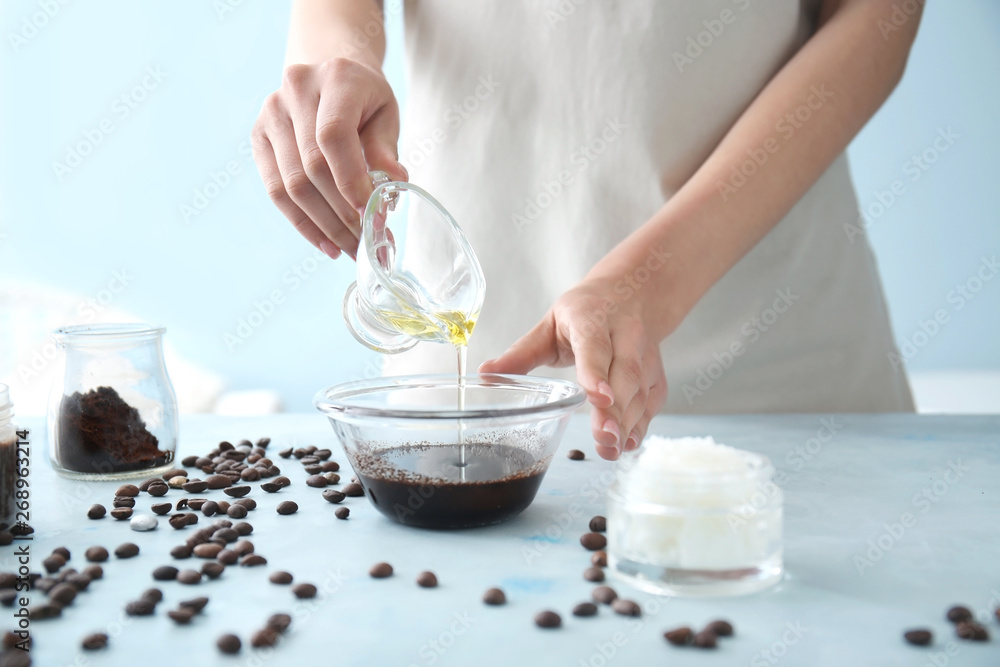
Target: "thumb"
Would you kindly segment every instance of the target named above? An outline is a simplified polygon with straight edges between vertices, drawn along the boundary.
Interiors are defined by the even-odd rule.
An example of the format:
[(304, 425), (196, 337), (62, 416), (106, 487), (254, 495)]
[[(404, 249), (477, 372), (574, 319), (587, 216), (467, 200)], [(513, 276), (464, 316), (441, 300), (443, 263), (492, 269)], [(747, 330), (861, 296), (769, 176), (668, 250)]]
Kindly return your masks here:
[(398, 160), (398, 152), (397, 147), (399, 132), (399, 118), (397, 109), (394, 104), (384, 106), (365, 123), (359, 134), (362, 147), (369, 170), (382, 170), (389, 174), (390, 178), (397, 181), (407, 181), (409, 176), (407, 170)]
[(558, 354), (554, 320), (550, 314), (525, 335), (518, 340), (505, 352), (498, 358), (484, 362), (479, 369), (479, 373), (525, 374), (538, 366), (554, 364), (558, 359)]

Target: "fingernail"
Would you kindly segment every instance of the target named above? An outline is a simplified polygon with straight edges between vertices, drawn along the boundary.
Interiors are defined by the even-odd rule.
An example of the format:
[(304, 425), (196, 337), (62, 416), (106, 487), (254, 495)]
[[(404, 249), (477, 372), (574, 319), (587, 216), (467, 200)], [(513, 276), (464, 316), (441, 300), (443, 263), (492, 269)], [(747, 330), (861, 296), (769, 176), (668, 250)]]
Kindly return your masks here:
[(356, 250), (345, 250), (344, 252), (354, 261), (356, 262)]
[(340, 257), (341, 253), (340, 249), (329, 241), (324, 239), (320, 241), (319, 246), (322, 252), (323, 252), (332, 259), (335, 260)]
[(408, 171), (404, 165), (401, 164), (403, 163), (398, 163), (400, 169), (404, 176), (404, 181), (409, 181), (409, 175)]
[(492, 359), (485, 361), (480, 365), (479, 370), (481, 370), (488, 365), (492, 364), (497, 360), (493, 359)]
[(614, 436), (615, 440), (613, 446), (620, 451), (620, 430), (616, 422), (611, 419), (607, 419), (602, 426), (603, 431)]
[(630, 451), (638, 447), (638, 436), (633, 432), (628, 438), (626, 444), (624, 448), (625, 451)]
[(598, 392), (607, 397), (613, 401), (614, 399), (613, 392), (610, 386), (607, 382), (600, 381), (597, 388)]

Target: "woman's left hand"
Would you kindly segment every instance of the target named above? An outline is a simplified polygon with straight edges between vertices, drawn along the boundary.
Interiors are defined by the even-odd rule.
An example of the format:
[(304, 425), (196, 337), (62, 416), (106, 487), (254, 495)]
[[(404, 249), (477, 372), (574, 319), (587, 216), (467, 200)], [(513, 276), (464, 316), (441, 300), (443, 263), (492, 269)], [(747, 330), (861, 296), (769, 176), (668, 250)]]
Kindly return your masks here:
[(657, 338), (651, 336), (644, 320), (641, 298), (637, 297), (619, 303), (612, 285), (601, 279), (590, 279), (563, 294), (539, 323), (498, 358), (484, 363), (479, 372), (524, 374), (539, 366), (576, 366), (578, 383), (585, 389), (592, 407), (592, 428), (596, 451), (602, 458), (614, 460), (624, 451), (635, 449), (643, 440), (651, 420), (659, 411), (666, 399), (667, 386)]

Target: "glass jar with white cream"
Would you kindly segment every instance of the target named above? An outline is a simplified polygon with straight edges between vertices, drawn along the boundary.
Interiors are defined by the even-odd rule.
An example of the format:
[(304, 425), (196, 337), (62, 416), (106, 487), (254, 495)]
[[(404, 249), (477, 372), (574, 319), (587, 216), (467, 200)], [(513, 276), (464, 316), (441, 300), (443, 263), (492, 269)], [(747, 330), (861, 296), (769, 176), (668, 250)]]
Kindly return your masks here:
[(651, 435), (640, 448), (623, 456), (616, 469), (616, 478), (608, 492), (608, 543), (609, 567), (614, 575), (644, 590), (659, 594), (683, 596), (720, 596), (745, 594), (767, 588), (781, 580), (783, 570), (782, 551), (783, 493), (773, 480), (774, 468), (766, 456), (715, 443), (712, 438), (689, 438), (669, 439)]

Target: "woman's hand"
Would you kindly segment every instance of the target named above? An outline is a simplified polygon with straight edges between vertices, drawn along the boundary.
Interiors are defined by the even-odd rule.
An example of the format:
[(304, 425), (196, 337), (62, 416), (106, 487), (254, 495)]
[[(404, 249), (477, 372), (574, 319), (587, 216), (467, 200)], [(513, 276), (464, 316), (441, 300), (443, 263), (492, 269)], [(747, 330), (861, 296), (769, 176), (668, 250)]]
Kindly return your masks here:
[(479, 372), (523, 374), (539, 366), (563, 366), (576, 365), (578, 381), (586, 391), (592, 407), (592, 430), (597, 452), (602, 458), (614, 460), (624, 451), (635, 449), (645, 436), (651, 419), (658, 413), (666, 398), (667, 386), (657, 339), (651, 335), (645, 322), (639, 297), (619, 304), (611, 284), (604, 280), (591, 279), (584, 282), (561, 296), (542, 320), (499, 358), (483, 363)]
[(266, 99), (252, 132), (253, 155), (270, 198), (300, 233), (315, 246), (335, 260), (343, 251), (355, 258), (360, 234), (360, 219), (372, 187), (366, 172), (376, 169), (384, 170), (395, 180), (407, 180), (408, 175), (398, 160), (399, 111), (393, 92), (381, 71), (359, 61), (338, 57), (316, 65), (291, 64), (285, 71), (281, 88)]

